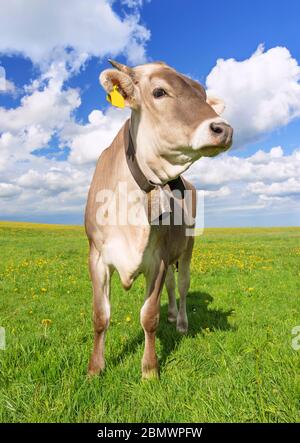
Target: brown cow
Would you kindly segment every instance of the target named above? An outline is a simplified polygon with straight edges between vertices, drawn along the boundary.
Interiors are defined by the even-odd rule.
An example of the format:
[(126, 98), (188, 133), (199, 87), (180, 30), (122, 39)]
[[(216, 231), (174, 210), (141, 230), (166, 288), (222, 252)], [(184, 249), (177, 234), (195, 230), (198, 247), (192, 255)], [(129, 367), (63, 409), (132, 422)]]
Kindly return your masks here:
[[(176, 322), (178, 331), (184, 334), (187, 330), (186, 300), (190, 279), (190, 263), (193, 246), (193, 235), (187, 235), (187, 229), (194, 226), (194, 213), (191, 221), (191, 212), (195, 207), (195, 188), (180, 176), (190, 165), (203, 156), (214, 156), (228, 149), (232, 142), (232, 129), (219, 115), (224, 108), (223, 102), (215, 98), (208, 98), (204, 89), (200, 84), (161, 62), (151, 63), (131, 68), (110, 60), (115, 69), (108, 69), (100, 74), (100, 83), (109, 94), (116, 85), (132, 112), (131, 117), (121, 129), (112, 143), (100, 156), (89, 191), (85, 217), (85, 224), (90, 246), (89, 265), (93, 288), (94, 326), (95, 332), (94, 347), (89, 366), (89, 374), (98, 374), (105, 368), (104, 353), (105, 336), (110, 320), (110, 281), (113, 270), (117, 269), (123, 286), (128, 290), (139, 273), (143, 273), (146, 280), (146, 294), (140, 317), (145, 336), (145, 347), (142, 363), (142, 376), (146, 378), (158, 376), (158, 363), (155, 350), (155, 337), (159, 319), (161, 290), (165, 281), (169, 298), (168, 321)], [(176, 303), (173, 267), (178, 262), (178, 286), (180, 297), (179, 312)], [(175, 221), (175, 210), (178, 206), (184, 214), (181, 224)], [(192, 205), (188, 205), (187, 192), (192, 193)], [(163, 195), (171, 197), (168, 202), (164, 203)], [(164, 222), (165, 212), (169, 216), (168, 223)], [(130, 212), (134, 222), (127, 221)]]

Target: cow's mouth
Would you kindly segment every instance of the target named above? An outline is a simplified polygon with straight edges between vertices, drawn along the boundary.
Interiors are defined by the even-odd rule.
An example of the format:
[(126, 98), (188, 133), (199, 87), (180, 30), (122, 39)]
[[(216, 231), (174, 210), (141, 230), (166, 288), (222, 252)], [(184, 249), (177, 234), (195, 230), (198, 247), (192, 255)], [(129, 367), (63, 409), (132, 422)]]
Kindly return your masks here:
[(220, 124), (216, 124), (212, 123), (210, 126), (211, 132), (213, 135), (213, 141), (212, 145), (204, 146), (200, 151), (202, 156), (206, 156), (213, 157), (219, 154), (219, 153), (227, 151), (232, 145), (233, 129), (228, 124), (224, 123)]
[(211, 146), (206, 146), (201, 148), (199, 152), (200, 152), (201, 156), (209, 157), (213, 157), (216, 156), (221, 153), (226, 151), (231, 147), (232, 143), (230, 141), (230, 143), (225, 145)]
[(220, 119), (221, 120), (208, 121), (204, 126), (203, 122), (197, 129), (193, 137), (192, 144), (194, 150), (197, 151), (199, 156), (213, 157), (227, 150), (231, 147), (232, 143), (233, 131), (232, 127), (226, 122)]

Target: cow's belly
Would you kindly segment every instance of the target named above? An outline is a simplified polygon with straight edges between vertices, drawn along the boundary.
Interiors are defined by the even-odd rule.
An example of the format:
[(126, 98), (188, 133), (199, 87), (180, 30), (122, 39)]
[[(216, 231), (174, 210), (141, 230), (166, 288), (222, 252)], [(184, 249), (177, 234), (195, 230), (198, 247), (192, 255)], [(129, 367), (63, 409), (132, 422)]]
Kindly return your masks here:
[(154, 227), (146, 226), (138, 227), (134, 227), (123, 227), (123, 229), (116, 228), (114, 232), (111, 230), (108, 236), (109, 240), (104, 242), (102, 249), (102, 255), (104, 263), (116, 269), (119, 274), (122, 284), (125, 289), (129, 289), (137, 276), (141, 273), (147, 273), (149, 269), (155, 267), (160, 261), (163, 256), (169, 265), (175, 263), (187, 247), (189, 237), (186, 234), (186, 226), (172, 226)]

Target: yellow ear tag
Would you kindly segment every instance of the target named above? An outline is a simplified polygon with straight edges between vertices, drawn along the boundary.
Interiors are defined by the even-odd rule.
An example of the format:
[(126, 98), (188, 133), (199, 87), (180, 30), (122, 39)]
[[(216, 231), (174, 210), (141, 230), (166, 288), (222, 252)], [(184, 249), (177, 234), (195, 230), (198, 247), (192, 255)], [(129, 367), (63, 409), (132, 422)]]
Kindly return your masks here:
[(125, 104), (124, 102), (124, 98), (120, 93), (118, 90), (118, 89), (117, 85), (113, 85), (113, 90), (108, 94), (106, 98), (112, 105), (120, 108), (124, 108)]

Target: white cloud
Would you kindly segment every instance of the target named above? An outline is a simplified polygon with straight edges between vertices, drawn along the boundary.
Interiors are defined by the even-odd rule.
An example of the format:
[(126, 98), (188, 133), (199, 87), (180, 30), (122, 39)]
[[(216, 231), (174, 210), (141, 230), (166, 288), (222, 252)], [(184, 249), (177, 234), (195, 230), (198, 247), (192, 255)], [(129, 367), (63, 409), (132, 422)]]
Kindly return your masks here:
[(219, 59), (216, 65), (209, 74), (206, 80), (207, 88), (224, 99), (226, 106), (224, 115), (235, 129), (235, 146), (240, 146), (256, 140), (265, 133), (285, 125), (295, 118), (300, 116), (300, 67), (287, 48), (283, 47), (275, 47), (265, 52), (261, 44), (255, 53), (249, 59), (238, 61), (232, 58), (227, 60)]
[[(1, 31), (0, 52), (13, 54), (20, 53), (29, 58), (34, 62), (41, 65), (65, 56), (65, 48), (72, 48), (78, 56), (84, 55), (102, 57), (108, 54), (115, 55), (121, 53), (128, 54), (131, 62), (142, 62), (145, 58), (144, 46), (150, 35), (149, 31), (139, 23), (139, 16), (136, 10), (122, 19), (113, 11), (111, 1), (105, 0), (54, 0), (43, 2), (39, 0), (16, 0), (9, 2), (5, 0), (0, 0), (0, 27)], [(136, 48), (136, 52), (132, 48)]]
[(89, 116), (89, 123), (82, 125), (74, 123), (66, 126), (63, 132), (62, 137), (67, 145), (72, 149), (69, 158), (71, 163), (79, 165), (90, 164), (94, 164), (104, 149), (109, 146), (124, 122), (130, 115), (130, 111), (127, 109), (121, 110), (113, 108), (109, 108), (108, 111), (104, 112), (97, 110), (92, 111)]
[(143, 3), (143, 0), (121, 0), (122, 4), (123, 4), (129, 7), (130, 8), (132, 8), (141, 7)]
[(202, 158), (188, 170), (187, 175), (199, 188), (208, 189), (212, 187), (219, 186), (236, 182), (249, 182), (256, 181), (279, 182), (291, 178), (300, 176), (300, 150), (295, 150), (289, 155), (284, 155), (281, 147), (274, 147), (268, 152), (259, 150), (250, 157), (239, 157), (227, 154), (212, 158)]
[(204, 191), (204, 195), (210, 198), (218, 198), (227, 196), (232, 193), (230, 187), (226, 186), (222, 186), (222, 187), (216, 190), (206, 190)]
[(62, 90), (62, 84), (57, 84), (51, 80), (48, 85), (41, 90), (36, 90), (30, 95), (25, 95), (21, 100), (21, 104), (19, 107), (10, 109), (0, 108), (1, 131), (13, 131), (21, 130), (32, 125), (50, 129), (62, 127), (67, 117), (71, 116), (69, 112), (80, 105), (80, 99), (78, 91), (72, 89)]
[(7, 183), (0, 183), (0, 198), (9, 198), (14, 197), (17, 195), (21, 193), (21, 188), (13, 184)]
[(247, 190), (255, 194), (258, 194), (264, 197), (269, 196), (285, 196), (300, 195), (300, 179), (292, 177), (282, 182), (275, 182), (270, 184), (266, 184), (263, 182), (257, 182), (251, 183), (247, 186)]
[(1, 65), (0, 67), (0, 93), (3, 92), (5, 92), (6, 88), (6, 74), (5, 70)]
[(202, 158), (188, 170), (185, 176), (200, 189), (204, 190), (205, 198), (205, 218), (210, 221), (210, 225), (236, 225), (243, 224), (246, 218), (257, 224), (264, 220), (267, 225), (279, 224), (283, 213), (286, 225), (292, 216), (292, 224), (300, 224), (300, 149), (285, 155), (282, 147), (274, 147), (268, 153), (260, 150), (248, 157), (240, 157), (224, 154), (214, 158)]
[(79, 92), (73, 88), (63, 88), (66, 75), (65, 63), (53, 63), (45, 74), (41, 78), (34, 80), (32, 84), (27, 87), (29, 93), (23, 96), (19, 106), (10, 109), (0, 108), (0, 171), (6, 171), (9, 167), (12, 171), (16, 169), (15, 164), (21, 161), (31, 161), (32, 157), (31, 152), (47, 145), (53, 136), (64, 128), (67, 123), (72, 121), (72, 113), (81, 103)]
[(253, 156), (252, 154), (251, 161), (253, 163), (267, 163), (271, 160), (273, 159), (277, 159), (283, 157), (283, 152), (282, 147), (278, 146), (272, 148), (269, 153), (266, 152), (261, 150), (257, 151)]
[(88, 187), (92, 176), (93, 168), (88, 168), (80, 169), (73, 167), (66, 161), (57, 161), (44, 158), (33, 157), (31, 161), (14, 164), (15, 171), (11, 171), (5, 176), (3, 181), (0, 185), (0, 214), (13, 218), (30, 214), (31, 219), (35, 219), (43, 214), (47, 217), (51, 217), (55, 214), (76, 214), (79, 220), (83, 214)]
[(72, 193), (75, 190), (82, 186), (87, 186), (88, 180), (84, 171), (80, 171), (67, 165), (65, 162), (61, 164), (57, 163), (56, 166), (52, 166), (48, 171), (42, 171), (31, 169), (22, 175), (17, 180), (18, 186), (24, 190), (36, 190), (43, 191), (43, 195), (52, 195), (57, 196), (62, 193), (67, 191)]
[(15, 95), (17, 90), (15, 84), (11, 81), (4, 78), (0, 76), (0, 94), (8, 94)]

